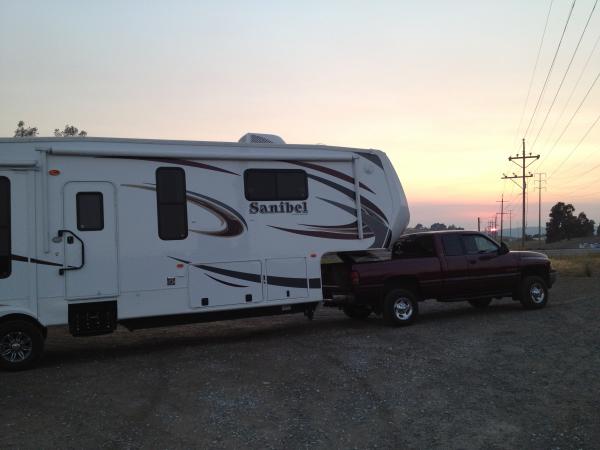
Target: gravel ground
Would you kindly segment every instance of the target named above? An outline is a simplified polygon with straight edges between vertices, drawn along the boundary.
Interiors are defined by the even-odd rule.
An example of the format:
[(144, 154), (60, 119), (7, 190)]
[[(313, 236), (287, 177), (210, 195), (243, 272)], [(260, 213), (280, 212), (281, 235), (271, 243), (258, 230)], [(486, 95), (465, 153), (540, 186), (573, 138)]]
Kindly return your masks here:
[(542, 311), (526, 311), (510, 300), (496, 301), (483, 312), (464, 304), (423, 303), (419, 322), (408, 328), (386, 328), (377, 317), (359, 323), (332, 309), (319, 309), (312, 323), (298, 315), (130, 332), (121, 330), (109, 336), (74, 339), (61, 329), (51, 330), (40, 368), (22, 373), (0, 373), (0, 448), (272, 448), (503, 448), (552, 449), (600, 448), (600, 284), (597, 278), (560, 279), (552, 291), (549, 305)]

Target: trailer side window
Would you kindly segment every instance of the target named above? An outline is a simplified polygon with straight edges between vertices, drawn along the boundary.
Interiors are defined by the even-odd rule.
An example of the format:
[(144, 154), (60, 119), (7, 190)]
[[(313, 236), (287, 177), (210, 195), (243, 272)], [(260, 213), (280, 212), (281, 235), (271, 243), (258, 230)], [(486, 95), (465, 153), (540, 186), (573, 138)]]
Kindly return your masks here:
[(157, 168), (156, 175), (157, 209), (158, 221), (158, 229), (159, 237), (163, 240), (180, 240), (185, 239), (188, 235), (188, 227), (185, 172), (182, 168), (168, 167)]
[(104, 227), (103, 202), (103, 194), (99, 192), (80, 192), (76, 194), (77, 220), (77, 229), (81, 231), (101, 231)]
[(7, 278), (11, 273), (11, 216), (10, 193), (10, 180), (6, 177), (0, 177), (0, 278)]
[(249, 169), (244, 172), (245, 190), (245, 196), (247, 200), (254, 201), (296, 200), (304, 200), (308, 198), (308, 185), (306, 172), (302, 170), (291, 170), (281, 169), (277, 170), (267, 169)]

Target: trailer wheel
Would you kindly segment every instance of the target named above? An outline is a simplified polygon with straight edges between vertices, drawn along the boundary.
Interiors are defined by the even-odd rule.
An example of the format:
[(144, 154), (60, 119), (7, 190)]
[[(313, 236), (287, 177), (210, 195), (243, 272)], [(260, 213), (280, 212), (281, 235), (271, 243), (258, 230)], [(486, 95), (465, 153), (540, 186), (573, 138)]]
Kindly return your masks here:
[(36, 363), (42, 352), (44, 344), (44, 338), (41, 329), (28, 321), (22, 320), (11, 320), (0, 324), (0, 368), (11, 371), (24, 370), (30, 368)]
[(490, 304), (492, 300), (491, 298), (486, 298), (488, 299), (478, 299), (468, 300), (469, 304), (475, 308), (479, 309), (483, 309), (487, 308)]
[(414, 322), (418, 314), (418, 302), (417, 295), (411, 290), (403, 288), (394, 288), (388, 291), (383, 300), (383, 319), (386, 324), (395, 326), (400, 325), (408, 325)]
[(362, 320), (367, 319), (370, 315), (372, 311), (371, 309), (365, 306), (357, 306), (354, 305), (350, 306), (344, 306), (343, 310), (347, 317), (354, 319)]
[(547, 286), (544, 280), (538, 276), (527, 276), (522, 280), (520, 292), (520, 302), (525, 309), (539, 309), (544, 307), (548, 301), (549, 295)]

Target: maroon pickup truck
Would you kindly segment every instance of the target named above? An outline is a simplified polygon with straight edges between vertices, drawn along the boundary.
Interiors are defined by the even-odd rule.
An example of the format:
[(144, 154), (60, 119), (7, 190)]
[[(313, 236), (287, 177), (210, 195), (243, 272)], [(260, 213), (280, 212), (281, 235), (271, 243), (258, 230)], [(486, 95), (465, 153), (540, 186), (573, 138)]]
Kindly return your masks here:
[(538, 309), (544, 307), (548, 300), (548, 290), (556, 280), (556, 273), (551, 267), (550, 261), (544, 254), (527, 251), (510, 251), (504, 243), (499, 244), (482, 233), (467, 231), (444, 231), (410, 234), (402, 237), (392, 246), (392, 251), (378, 250), (337, 254), (335, 260), (323, 265), (322, 275), (325, 300), (325, 305), (341, 307), (348, 316), (354, 318), (366, 318), (372, 313), (381, 314), (385, 322), (392, 325), (412, 324), (418, 314), (418, 302), (428, 299), (435, 299), (442, 302), (467, 301), (476, 308), (486, 308), (494, 298), (510, 297), (521, 302), (526, 309)]

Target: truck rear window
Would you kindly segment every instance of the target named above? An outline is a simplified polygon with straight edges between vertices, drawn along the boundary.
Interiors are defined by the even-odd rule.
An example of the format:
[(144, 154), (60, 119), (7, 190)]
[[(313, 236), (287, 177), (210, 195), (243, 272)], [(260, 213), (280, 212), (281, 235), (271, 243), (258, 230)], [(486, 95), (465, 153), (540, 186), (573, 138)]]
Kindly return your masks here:
[(393, 247), (393, 258), (401, 259), (431, 257), (435, 257), (436, 254), (433, 236), (428, 235), (422, 236), (413, 236), (409, 235), (398, 240)]

